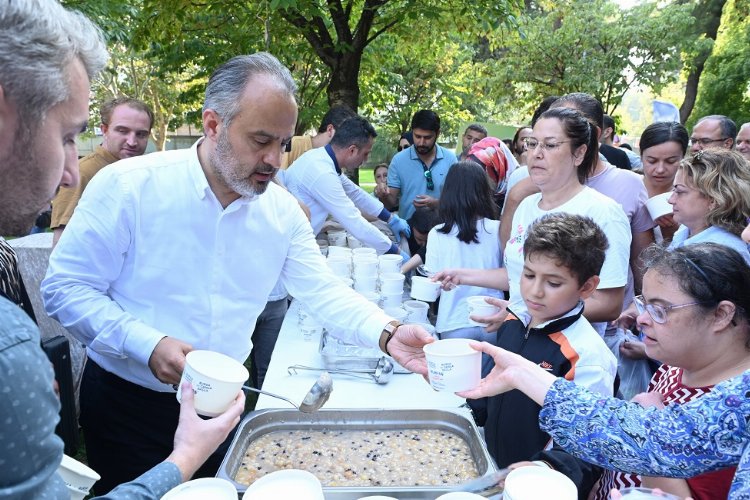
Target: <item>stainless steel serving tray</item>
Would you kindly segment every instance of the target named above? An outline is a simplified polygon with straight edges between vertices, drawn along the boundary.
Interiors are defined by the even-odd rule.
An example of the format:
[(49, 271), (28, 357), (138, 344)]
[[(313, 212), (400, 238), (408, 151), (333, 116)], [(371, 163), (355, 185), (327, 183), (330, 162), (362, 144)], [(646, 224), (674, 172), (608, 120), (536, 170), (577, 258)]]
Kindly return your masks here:
[[(231, 481), (241, 495), (247, 489), (246, 485), (235, 482), (234, 478), (249, 444), (264, 435), (272, 432), (290, 430), (383, 430), (406, 429), (436, 429), (449, 431), (463, 438), (468, 444), (480, 476), (494, 472), (496, 468), (473, 421), (463, 411), (437, 410), (395, 410), (373, 409), (339, 410), (323, 410), (313, 414), (306, 414), (295, 410), (268, 409), (251, 412), (242, 421), (216, 476)], [(433, 499), (450, 491), (450, 487), (434, 486), (414, 487), (324, 487), (325, 500), (355, 500), (366, 495), (383, 495), (396, 497), (402, 500)]]
[[(383, 354), (377, 349), (371, 349), (350, 345), (341, 345), (324, 329), (319, 346), (319, 353), (323, 361), (324, 367), (331, 370), (342, 369), (347, 369), (374, 370)], [(394, 373), (411, 373), (400, 365), (393, 359), (388, 358), (394, 363)], [(345, 352), (348, 348), (353, 351), (358, 351), (361, 353), (349, 353)]]

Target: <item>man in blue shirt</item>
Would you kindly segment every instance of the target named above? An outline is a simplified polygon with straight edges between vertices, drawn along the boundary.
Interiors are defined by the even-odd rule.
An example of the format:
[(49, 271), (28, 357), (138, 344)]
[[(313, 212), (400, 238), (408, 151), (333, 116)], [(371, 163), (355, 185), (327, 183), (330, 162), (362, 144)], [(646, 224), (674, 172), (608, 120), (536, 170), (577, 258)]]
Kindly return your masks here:
[(407, 221), (418, 207), (423, 206), (437, 209), (445, 177), (449, 169), (457, 161), (455, 153), (436, 144), (440, 131), (440, 117), (431, 110), (419, 110), (412, 118), (411, 126), (414, 142), (412, 146), (396, 154), (391, 161), (388, 172), (388, 183), (387, 205), (399, 205), (399, 216)]

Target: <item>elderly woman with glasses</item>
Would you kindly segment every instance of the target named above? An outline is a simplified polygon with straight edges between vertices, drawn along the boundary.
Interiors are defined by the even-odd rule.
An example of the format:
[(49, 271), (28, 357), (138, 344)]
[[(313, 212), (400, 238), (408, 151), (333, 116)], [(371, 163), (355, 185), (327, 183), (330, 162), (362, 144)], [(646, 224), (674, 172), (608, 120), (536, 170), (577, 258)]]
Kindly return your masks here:
[[(648, 269), (644, 277), (643, 296), (638, 298), (639, 309), (638, 322), (645, 334), (648, 353), (666, 362), (652, 379), (649, 393), (637, 396), (634, 403), (602, 397), (562, 379), (557, 379), (538, 366), (520, 357), (486, 343), (475, 343), (474, 347), (492, 356), (496, 367), (474, 390), (458, 393), (463, 397), (475, 399), (518, 389), (542, 406), (540, 424), (558, 446), (584, 460), (609, 469), (644, 475), (683, 478), (677, 481), (653, 478), (640, 478), (644, 485), (695, 498), (750, 498), (750, 339), (750, 267), (735, 249), (712, 243), (702, 243), (671, 250), (654, 247), (647, 252)], [(607, 472), (601, 490), (622, 484), (615, 479), (639, 480)]]
[[(732, 248), (739, 252), (746, 262), (750, 263), (750, 253), (747, 245), (740, 237), (750, 215), (750, 166), (740, 154), (730, 150), (714, 148), (700, 151), (691, 157), (681, 161), (675, 175), (672, 193), (668, 201), (673, 207), (673, 219), (680, 225), (673, 237), (670, 248), (677, 248), (698, 243), (711, 242), (721, 244)], [(630, 328), (635, 324), (636, 310), (632, 304), (618, 319), (619, 326)], [(631, 352), (627, 355), (637, 359), (644, 348), (638, 342), (627, 346)]]
[[(609, 242), (598, 288), (585, 303), (584, 315), (591, 323), (615, 320), (621, 311), (629, 264), (631, 236), (629, 222), (620, 205), (610, 198), (583, 184), (598, 158), (598, 139), (596, 127), (576, 109), (555, 108), (544, 112), (534, 126), (532, 134), (526, 141), (528, 153), (528, 167), (531, 180), (541, 191), (528, 197), (521, 202), (513, 216), (511, 234), (504, 252), (504, 267), (496, 269), (446, 269), (436, 274), (435, 279), (441, 281), (445, 290), (461, 284), (509, 290), (511, 303), (520, 300), (520, 278), (524, 268), (523, 245), (527, 229), (532, 222), (548, 213), (563, 212), (590, 217), (601, 227)], [(504, 310), (506, 303), (495, 299), (488, 300), (504, 309), (501, 313), (483, 318), (489, 332), (496, 331), (507, 315)]]

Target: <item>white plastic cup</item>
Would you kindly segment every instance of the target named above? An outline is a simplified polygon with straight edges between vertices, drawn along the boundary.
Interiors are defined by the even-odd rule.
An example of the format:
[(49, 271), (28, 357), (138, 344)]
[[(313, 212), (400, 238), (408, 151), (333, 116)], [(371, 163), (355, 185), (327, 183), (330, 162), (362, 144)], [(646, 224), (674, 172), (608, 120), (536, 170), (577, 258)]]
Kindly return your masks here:
[(642, 487), (627, 487), (619, 490), (623, 499), (632, 500), (679, 500), (681, 497), (665, 492), (655, 492), (654, 489)]
[(403, 302), (402, 306), (408, 313), (407, 321), (415, 323), (428, 323), (428, 318), (429, 304), (416, 300), (408, 300)]
[(352, 255), (355, 259), (359, 256), (369, 255), (377, 260), (377, 253), (375, 249), (368, 247), (361, 247), (352, 249)]
[(360, 292), (361, 295), (367, 300), (375, 304), (379, 304), (380, 296), (377, 292)]
[(377, 289), (377, 275), (355, 275), (354, 284), (354, 289), (361, 293), (370, 292), (375, 293)]
[(185, 482), (168, 491), (162, 498), (162, 500), (201, 500), (205, 499), (220, 500), (237, 500), (237, 492), (235, 487), (230, 481), (219, 478), (201, 478)]
[(330, 246), (343, 247), (347, 247), (347, 235), (346, 231), (332, 231), (328, 233), (328, 241)]
[(91, 488), (101, 477), (98, 473), (86, 465), (64, 454), (57, 471), (65, 483), (72, 500), (81, 500), (87, 496)]
[(204, 416), (215, 417), (227, 410), (249, 377), (249, 372), (240, 362), (226, 355), (216, 352), (204, 350), (190, 351), (186, 356), (185, 366), (177, 393), (177, 400), (181, 402), (182, 383), (186, 381), (191, 382), (195, 393), (194, 404), (197, 413)]
[(323, 329), (323, 325), (317, 320), (308, 312), (304, 319), (299, 323), (299, 329), (304, 341), (313, 341), (317, 339), (322, 333)]
[(251, 484), (247, 489), (242, 498), (244, 500), (269, 500), (284, 499), (307, 500), (324, 500), (322, 484), (314, 475), (306, 471), (294, 469), (287, 469), (273, 472), (262, 477)]
[(474, 493), (466, 492), (451, 492), (440, 496), (435, 500), (476, 500), (483, 499), (486, 498)]
[(646, 207), (652, 219), (656, 219), (661, 216), (669, 214), (673, 212), (673, 207), (667, 200), (671, 197), (671, 192), (666, 193), (660, 194), (648, 199), (646, 202)]
[(400, 255), (390, 254), (386, 254), (378, 256), (379, 266), (379, 270), (380, 274), (393, 273), (400, 273), (403, 263), (403, 259)]
[(329, 256), (326, 261), (328, 266), (335, 275), (341, 277), (345, 277), (347, 278), (351, 276), (351, 263), (349, 259), (344, 257), (339, 257), (335, 256), (333, 257)]
[(399, 307), (402, 305), (403, 297), (403, 292), (399, 292), (397, 293), (387, 293), (385, 294), (381, 293), (381, 307), (385, 308), (388, 307)]
[(423, 347), (428, 367), (428, 375), (431, 386), (437, 391), (456, 392), (473, 389), (478, 385), (481, 379), (481, 352), (473, 349), (469, 346), (470, 339), (458, 339), (450, 339), (438, 340)]
[(432, 324), (424, 322), (418, 322), (406, 321), (406, 324), (414, 324), (420, 326), (426, 330), (432, 337), (438, 339), (436, 329)]
[(561, 473), (546, 467), (536, 466), (528, 466), (515, 469), (509, 473), (505, 480), (505, 486), (502, 500), (537, 500), (545, 498), (553, 498), (557, 500), (576, 500), (578, 495), (576, 486), (570, 479)]
[(401, 307), (384, 307), (385, 314), (401, 322), (405, 322), (408, 315), (407, 311)]
[(345, 257), (351, 259), (352, 254), (350, 249), (346, 247), (337, 246), (329, 245), (328, 250), (328, 257)]
[(378, 259), (370, 255), (354, 255), (352, 260), (353, 262), (353, 266), (354, 274), (362, 274), (371, 275), (377, 278), (378, 272)]
[(500, 312), (500, 307), (487, 303), (485, 300), (488, 296), (474, 296), (467, 298), (468, 312), (468, 322), (473, 325), (482, 327), (487, 326), (486, 323), (482, 323), (471, 319), (470, 316), (490, 316), (499, 312)]
[(363, 245), (358, 239), (353, 236), (349, 235), (347, 237), (347, 245), (350, 249), (354, 249), (361, 248)]
[(393, 294), (398, 293), (403, 294), (405, 276), (399, 272), (394, 273), (380, 273), (380, 290), (382, 294)]
[(430, 278), (419, 276), (413, 276), (411, 286), (411, 297), (414, 299), (426, 302), (432, 302), (436, 301), (440, 293), (441, 282), (433, 282)]

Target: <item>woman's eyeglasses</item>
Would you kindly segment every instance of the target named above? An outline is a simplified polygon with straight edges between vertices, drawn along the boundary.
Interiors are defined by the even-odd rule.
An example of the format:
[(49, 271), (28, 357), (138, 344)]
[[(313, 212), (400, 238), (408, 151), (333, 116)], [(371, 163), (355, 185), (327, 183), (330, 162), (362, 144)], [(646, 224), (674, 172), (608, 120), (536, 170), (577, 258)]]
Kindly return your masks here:
[(544, 151), (551, 151), (559, 147), (564, 143), (570, 142), (569, 140), (563, 141), (552, 142), (550, 141), (546, 142), (542, 142), (532, 138), (526, 138), (523, 142), (525, 146), (528, 151), (533, 152), (538, 146)]
[(400, 145), (400, 143), (397, 147), (397, 152), (401, 152), (401, 151), (409, 148), (411, 146), (409, 145)]
[(649, 316), (653, 319), (653, 321), (659, 324), (665, 324), (667, 321), (667, 315), (668, 311), (685, 307), (704, 304), (708, 303), (699, 301), (682, 304), (663, 306), (659, 304), (647, 303), (642, 295), (638, 296), (634, 297), (634, 303), (639, 314), (643, 314), (644, 311), (648, 312)]

